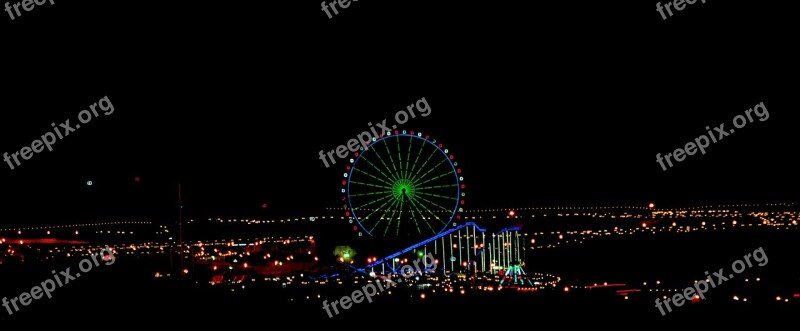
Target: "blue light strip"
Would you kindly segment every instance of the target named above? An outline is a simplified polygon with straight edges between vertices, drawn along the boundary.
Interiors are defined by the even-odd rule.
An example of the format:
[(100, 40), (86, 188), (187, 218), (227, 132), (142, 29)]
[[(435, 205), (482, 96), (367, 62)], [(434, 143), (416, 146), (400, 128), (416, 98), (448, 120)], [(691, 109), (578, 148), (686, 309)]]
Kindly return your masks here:
[[(438, 234), (419, 243), (413, 245), (401, 251), (392, 254), (382, 259), (365, 266), (365, 267), (358, 269), (358, 271), (362, 272), (366, 269), (378, 266), (383, 263), (387, 263), (392, 261), (396, 257), (414, 250), (420, 247), (430, 243), (438, 239), (448, 235), (454, 232), (469, 226), (473, 226), (476, 229), (481, 232), (485, 232), (486, 230), (479, 227), (473, 222), (468, 222), (464, 224), (445, 231)], [(511, 231), (518, 228), (507, 228), (500, 231)]]

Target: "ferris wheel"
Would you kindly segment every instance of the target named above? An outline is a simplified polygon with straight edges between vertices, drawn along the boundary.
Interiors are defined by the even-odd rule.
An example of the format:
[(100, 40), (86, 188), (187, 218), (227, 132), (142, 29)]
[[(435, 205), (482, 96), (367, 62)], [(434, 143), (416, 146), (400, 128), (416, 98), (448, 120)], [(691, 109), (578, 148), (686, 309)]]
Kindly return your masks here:
[(425, 237), (434, 235), (443, 231), (458, 219), (457, 213), (463, 211), (464, 191), (463, 177), (453, 154), (440, 143), (419, 132), (395, 130), (372, 139), (371, 145), (354, 154), (346, 168), (342, 182), (342, 199), (346, 204), (346, 216), (359, 236), (368, 236), (385, 238), (400, 237)]

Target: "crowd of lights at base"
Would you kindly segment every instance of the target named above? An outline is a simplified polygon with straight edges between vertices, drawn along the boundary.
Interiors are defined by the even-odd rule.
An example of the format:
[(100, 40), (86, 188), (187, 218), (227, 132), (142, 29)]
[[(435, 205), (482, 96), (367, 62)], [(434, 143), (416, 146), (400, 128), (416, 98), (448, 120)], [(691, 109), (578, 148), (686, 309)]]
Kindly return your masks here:
[[(630, 236), (670, 235), (679, 236), (692, 233), (746, 231), (757, 229), (776, 231), (797, 231), (800, 212), (776, 210), (791, 204), (709, 206), (678, 209), (661, 209), (619, 206), (622, 210), (600, 207), (577, 207), (569, 208), (541, 207), (466, 211), (463, 219), (486, 222), (497, 219), (520, 221), (543, 219), (581, 219), (598, 221), (581, 223), (588, 228), (577, 230), (547, 231), (522, 231), (519, 236), (524, 237), (522, 251), (553, 250), (587, 243), (591, 240)], [(258, 238), (224, 238), (186, 243), (182, 247), (182, 253), (193, 260), (192, 267), (181, 270), (185, 275), (196, 273), (206, 267), (209, 285), (223, 285), (238, 291), (262, 283), (275, 285), (281, 288), (308, 288), (289, 300), (310, 300), (323, 298), (325, 286), (349, 286), (373, 282), (375, 269), (366, 274), (321, 276), (308, 271), (320, 258), (312, 235), (266, 236)], [(166, 226), (147, 221), (115, 221), (52, 226), (1, 228), (0, 236), (0, 265), (9, 264), (24, 255), (23, 263), (85, 257), (102, 248), (101, 244), (73, 243), (85, 233), (112, 235), (130, 241), (111, 246), (117, 256), (165, 256), (176, 247), (173, 235)], [(457, 261), (436, 261), (444, 264), (449, 276), (439, 273), (413, 276), (400, 288), (388, 291), (386, 295), (412, 290), (420, 300), (438, 294), (468, 295), (475, 292), (495, 292), (509, 289), (500, 285), (504, 266), (496, 267), (502, 261), (492, 260), (483, 261), (483, 272), (470, 272), (475, 268), (469, 258), (462, 257)], [(618, 284), (606, 282), (586, 284), (566, 284), (559, 276), (527, 270), (533, 286), (512, 288), (517, 291), (537, 291), (549, 289), (567, 292), (619, 287), (617, 293), (623, 301), (640, 292), (667, 296), (680, 290), (679, 284), (663, 285), (660, 280), (645, 281), (640, 284)], [(341, 221), (343, 216), (319, 215), (292, 219), (264, 220), (210, 218), (209, 223), (260, 225), (294, 222)], [(443, 237), (439, 249), (474, 250), (483, 247), (483, 240), (478, 244), (475, 230), (471, 233), (451, 235), (446, 244)], [(134, 235), (142, 232), (144, 228), (163, 239), (136, 243)], [(773, 295), (774, 301), (786, 303), (800, 299), (800, 294), (787, 292)], [(752, 284), (762, 282), (763, 276), (743, 277), (741, 282)], [(158, 278), (173, 276), (171, 270), (156, 270), (153, 274)], [(34, 238), (58, 237), (63, 243), (38, 242)], [(730, 300), (738, 302), (752, 302), (747, 296), (736, 294)], [(752, 210), (762, 207), (777, 209), (773, 211), (739, 211), (746, 208)], [(378, 260), (377, 256), (369, 256), (362, 265)], [(606, 226), (603, 220), (617, 220), (613, 227)], [(214, 273), (226, 270), (231, 274), (221, 277)], [(412, 252), (402, 262), (415, 256)], [(138, 230), (121, 229), (133, 226)]]

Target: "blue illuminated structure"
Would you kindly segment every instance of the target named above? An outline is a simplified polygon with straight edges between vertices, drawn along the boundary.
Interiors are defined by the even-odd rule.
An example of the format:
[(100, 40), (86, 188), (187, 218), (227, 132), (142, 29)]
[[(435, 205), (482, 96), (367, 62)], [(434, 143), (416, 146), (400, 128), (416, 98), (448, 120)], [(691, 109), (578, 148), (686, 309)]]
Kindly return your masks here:
[(364, 274), (381, 267), (381, 273), (396, 272), (402, 267), (394, 261), (406, 254), (417, 252), (416, 257), (432, 254), (437, 262), (437, 270), (441, 270), (445, 274), (461, 271), (474, 267), (474, 271), (488, 273), (497, 273), (501, 270), (505, 270), (524, 259), (524, 240), (520, 240), (524, 234), (520, 233), (521, 228), (517, 227), (505, 228), (493, 234), (489, 234), (473, 222), (468, 222), (452, 228), (387, 256), (355, 270)]

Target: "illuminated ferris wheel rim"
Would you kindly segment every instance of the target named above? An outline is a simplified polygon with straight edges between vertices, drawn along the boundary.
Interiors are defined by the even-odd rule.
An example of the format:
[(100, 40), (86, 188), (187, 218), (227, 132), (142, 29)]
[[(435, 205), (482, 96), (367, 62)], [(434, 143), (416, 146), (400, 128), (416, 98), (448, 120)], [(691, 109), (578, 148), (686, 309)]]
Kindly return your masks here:
[[(371, 230), (370, 232), (363, 223), (361, 218), (357, 215), (357, 211), (367, 211), (370, 209), (355, 207), (353, 205), (351, 182), (353, 175), (357, 168), (358, 163), (364, 155), (375, 147), (380, 143), (385, 143), (389, 139), (399, 139), (403, 137), (420, 140), (434, 149), (435, 153), (443, 157), (452, 172), (452, 176), (454, 180), (455, 193), (452, 210), (448, 208), (441, 210), (450, 214), (440, 230), (434, 233), (437, 234), (446, 231), (451, 224), (455, 226), (454, 220), (458, 212), (462, 210), (459, 206), (464, 204), (463, 185), (463, 176), (460, 175), (461, 170), (457, 167), (457, 162), (453, 161), (454, 155), (449, 152), (442, 143), (437, 142), (436, 139), (431, 139), (429, 135), (424, 135), (420, 132), (401, 130), (396, 130), (393, 132), (389, 132), (382, 134), (377, 138), (373, 138), (371, 143), (365, 148), (363, 148), (352, 157), (345, 173), (346, 181), (346, 187), (342, 190), (347, 201), (347, 205), (349, 210), (348, 217), (352, 223), (357, 223), (357, 227), (370, 236), (374, 236)], [(356, 225), (353, 230), (357, 230)]]

